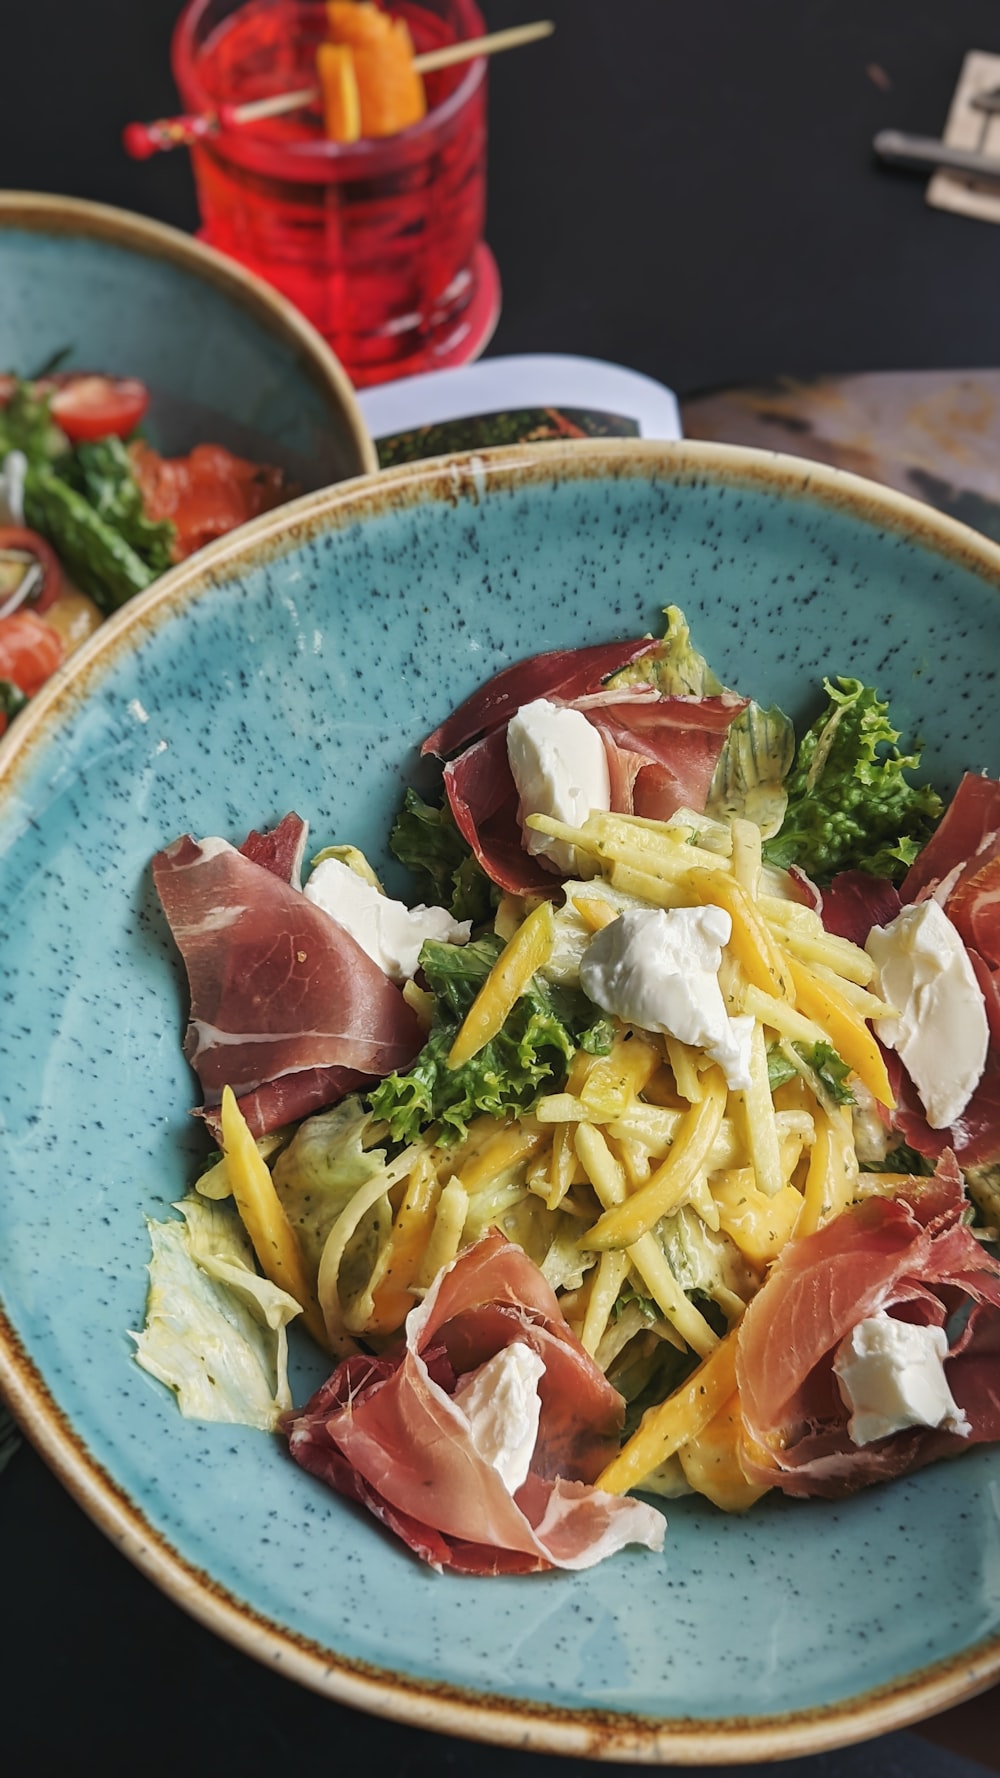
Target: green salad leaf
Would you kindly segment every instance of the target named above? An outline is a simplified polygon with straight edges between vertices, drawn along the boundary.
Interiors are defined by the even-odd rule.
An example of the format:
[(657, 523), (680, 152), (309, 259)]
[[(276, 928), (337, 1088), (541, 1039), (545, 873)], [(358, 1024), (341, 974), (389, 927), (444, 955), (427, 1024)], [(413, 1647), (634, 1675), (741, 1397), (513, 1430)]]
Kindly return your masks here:
[(5, 679), (0, 679), (0, 717), (9, 721), (24, 708), (28, 701), (26, 695), (12, 681)]
[(705, 697), (720, 695), (725, 689), (691, 641), (689, 627), (683, 613), (675, 606), (669, 606), (663, 610), (667, 621), (663, 637), (655, 648), (635, 662), (610, 675), (606, 682), (608, 689), (620, 689), (639, 684), (651, 684), (661, 695)]
[(83, 494), (52, 469), (29, 463), (25, 484), (24, 507), (26, 524), (49, 539), (74, 582), (93, 598), (103, 612), (108, 613), (151, 584), (156, 574), (113, 525), (98, 513)]
[(172, 549), (176, 531), (171, 521), (152, 521), (146, 516), (141, 493), (125, 446), (119, 437), (110, 436), (99, 440), (79, 444), (71, 455), (57, 465), (60, 474), (83, 495), (100, 518), (114, 529), (156, 575), (164, 573), (172, 564)]
[[(849, 1066), (831, 1046), (825, 1043), (808, 1044), (794, 1043), (789, 1045), (816, 1078), (832, 1103), (854, 1105), (854, 1095), (847, 1083), (850, 1072)], [(767, 1058), (769, 1086), (772, 1092), (795, 1077), (800, 1073), (781, 1044), (774, 1044), (769, 1048)]]
[(38, 395), (29, 382), (18, 380), (9, 399), (0, 410), (0, 460), (12, 450), (20, 450), (32, 465), (47, 466), (66, 449), (66, 437), (50, 416), (50, 395)]
[(490, 919), (495, 905), (493, 887), (453, 820), (447, 807), (436, 807), (424, 801), (414, 789), (408, 788), (390, 834), (390, 847), (397, 859), (414, 874), (422, 900), (446, 907), (456, 920), (471, 920), (475, 927)]
[(931, 833), (942, 811), (942, 801), (931, 785), (913, 785), (906, 776), (919, 766), (920, 749), (903, 755), (896, 745), (900, 734), (888, 720), (888, 706), (872, 688), (853, 678), (823, 681), (829, 700), (826, 710), (801, 739), (794, 764), (786, 784), (789, 807), (779, 833), (764, 844), (765, 861), (780, 867), (798, 866), (819, 884), (827, 883), (837, 872), (851, 868), (899, 881)]
[(570, 1059), (579, 1047), (597, 1055), (609, 1052), (613, 1034), (611, 1024), (580, 991), (550, 984), (536, 975), (499, 1032), (471, 1061), (452, 1071), (445, 1063), (456, 1033), (503, 947), (499, 937), (489, 934), (462, 947), (428, 940), (420, 952), (420, 967), (436, 1002), (428, 1041), (407, 1074), (389, 1074), (372, 1092), (369, 1101), (374, 1117), (386, 1120), (393, 1142), (413, 1141), (429, 1124), (440, 1124), (441, 1142), (463, 1137), (472, 1118), (483, 1112), (499, 1117), (528, 1111), (544, 1087), (555, 1091), (563, 1084)]
[(142, 1332), (132, 1335), (138, 1364), (175, 1391), (181, 1413), (193, 1419), (244, 1424), (263, 1430), (273, 1430), (281, 1413), (293, 1403), (287, 1377), (287, 1324), (302, 1312), (294, 1298), (258, 1273), (251, 1245), (234, 1207), (201, 1199), (194, 1193), (176, 1204), (183, 1220), (146, 1221), (152, 1248), (145, 1322)]

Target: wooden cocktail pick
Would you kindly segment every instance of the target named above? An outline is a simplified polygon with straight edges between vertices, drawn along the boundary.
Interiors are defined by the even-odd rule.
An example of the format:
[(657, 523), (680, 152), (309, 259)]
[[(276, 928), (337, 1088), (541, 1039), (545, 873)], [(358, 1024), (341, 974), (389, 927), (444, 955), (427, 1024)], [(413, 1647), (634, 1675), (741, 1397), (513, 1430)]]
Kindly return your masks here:
[[(199, 114), (183, 114), (146, 123), (136, 122), (128, 124), (123, 132), (123, 146), (133, 159), (146, 159), (156, 153), (196, 144), (220, 131), (243, 127), (266, 118), (285, 114), (317, 102), (320, 96), (318, 88), (310, 87), (282, 93), (236, 105), (220, 105), (217, 109)], [(414, 57), (413, 66), (420, 74), (430, 73), (481, 56), (489, 56), (550, 36), (555, 28), (553, 21), (543, 20), (456, 42)]]

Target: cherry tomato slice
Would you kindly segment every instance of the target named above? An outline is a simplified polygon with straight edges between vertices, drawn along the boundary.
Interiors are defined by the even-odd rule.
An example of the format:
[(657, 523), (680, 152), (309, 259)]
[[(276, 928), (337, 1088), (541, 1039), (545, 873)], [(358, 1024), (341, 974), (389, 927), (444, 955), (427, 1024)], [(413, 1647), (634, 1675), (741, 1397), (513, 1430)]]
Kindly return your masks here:
[(0, 558), (8, 551), (18, 556), (25, 555), (33, 556), (41, 569), (41, 581), (28, 594), (24, 602), (16, 597), (11, 601), (5, 601), (0, 592), (0, 617), (8, 615), (24, 603), (37, 613), (44, 613), (55, 601), (61, 592), (62, 576), (59, 561), (50, 544), (35, 531), (21, 527), (0, 527)]
[(62, 662), (66, 647), (57, 631), (31, 611), (21, 611), (0, 620), (0, 679), (9, 680), (29, 697), (34, 695)]
[(149, 405), (149, 392), (143, 383), (133, 378), (119, 378), (94, 374), (73, 374), (62, 381), (52, 398), (50, 410), (53, 418), (73, 443), (91, 441), (114, 435), (125, 438), (136, 428)]

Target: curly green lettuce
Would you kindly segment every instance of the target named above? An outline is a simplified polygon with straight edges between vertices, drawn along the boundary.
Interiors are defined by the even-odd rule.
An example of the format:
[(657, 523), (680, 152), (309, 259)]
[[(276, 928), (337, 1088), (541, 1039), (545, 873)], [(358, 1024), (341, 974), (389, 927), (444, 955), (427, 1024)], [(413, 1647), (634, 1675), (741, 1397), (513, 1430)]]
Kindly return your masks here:
[(765, 861), (780, 867), (797, 866), (821, 886), (845, 869), (856, 869), (899, 882), (930, 835), (942, 811), (942, 800), (931, 784), (914, 785), (906, 775), (919, 767), (920, 749), (903, 755), (896, 745), (900, 734), (888, 720), (888, 707), (874, 689), (851, 677), (823, 681), (829, 700), (827, 708), (800, 741), (794, 765), (786, 783), (789, 805), (779, 833), (764, 844)]
[(471, 920), (475, 927), (492, 918), (496, 897), (491, 884), (456, 825), (447, 806), (437, 807), (424, 801), (414, 789), (408, 788), (390, 833), (390, 848), (399, 861), (413, 873), (423, 901), (446, 907), (456, 920)]
[(537, 975), (511, 1011), (501, 1031), (468, 1062), (456, 1069), (448, 1069), (447, 1058), (457, 1031), (502, 949), (501, 939), (489, 934), (462, 947), (428, 940), (421, 949), (420, 967), (435, 1002), (429, 1038), (408, 1073), (388, 1075), (373, 1091), (368, 1100), (374, 1117), (386, 1121), (393, 1142), (411, 1142), (433, 1123), (439, 1126), (442, 1143), (462, 1138), (472, 1118), (484, 1112), (498, 1118), (530, 1111), (543, 1089), (560, 1090), (571, 1059), (578, 1047), (596, 1055), (609, 1052), (613, 1034), (611, 1025), (581, 992), (551, 984)]

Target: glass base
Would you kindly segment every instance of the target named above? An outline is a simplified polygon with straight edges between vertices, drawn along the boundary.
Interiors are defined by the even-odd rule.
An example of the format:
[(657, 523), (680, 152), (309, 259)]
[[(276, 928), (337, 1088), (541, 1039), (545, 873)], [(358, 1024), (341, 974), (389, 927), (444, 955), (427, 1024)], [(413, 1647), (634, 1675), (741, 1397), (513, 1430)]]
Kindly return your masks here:
[[(480, 242), (474, 252), (470, 268), (471, 292), (467, 303), (451, 327), (444, 331), (439, 329), (413, 351), (397, 358), (369, 363), (351, 363), (339, 352), (340, 362), (356, 388), (370, 387), (424, 372), (457, 367), (473, 361), (481, 355), (495, 331), (501, 311), (501, 284), (495, 259), (485, 242)], [(233, 255), (239, 262), (258, 276), (265, 276), (256, 260)], [(197, 238), (223, 252), (206, 228), (196, 230)], [(326, 332), (328, 342), (336, 354), (338, 341)], [(291, 301), (288, 290), (281, 292)]]

